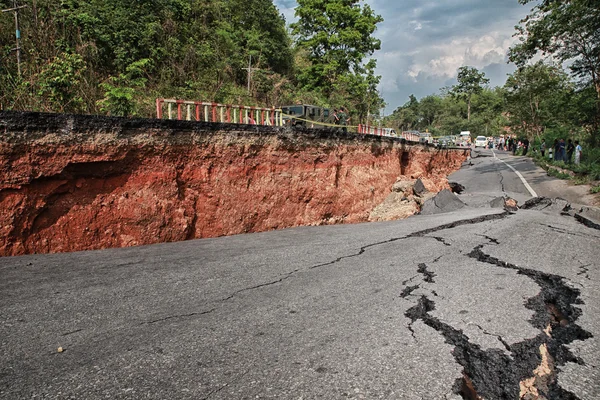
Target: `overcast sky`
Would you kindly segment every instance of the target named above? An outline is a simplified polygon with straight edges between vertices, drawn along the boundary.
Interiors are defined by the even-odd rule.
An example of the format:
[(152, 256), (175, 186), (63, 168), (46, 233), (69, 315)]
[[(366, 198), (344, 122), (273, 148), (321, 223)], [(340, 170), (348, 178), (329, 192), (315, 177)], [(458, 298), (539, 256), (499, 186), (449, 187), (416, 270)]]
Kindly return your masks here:
[[(410, 94), (414, 94), (418, 99), (431, 94), (438, 94), (442, 87), (456, 84), (457, 68), (467, 65), (484, 71), (492, 87), (505, 85), (507, 74), (514, 72), (515, 66), (507, 63), (506, 51), (514, 42), (515, 25), (530, 11), (533, 3), (523, 6), (516, 0), (366, 0), (376, 14), (383, 16), (384, 21), (378, 25), (374, 35), (382, 41), (381, 50), (374, 53), (373, 58), (377, 59), (377, 75), (382, 75), (380, 91), (387, 104), (385, 115), (407, 102)], [(275, 4), (286, 18), (288, 24), (295, 20), (294, 14), (295, 0), (274, 0)]]

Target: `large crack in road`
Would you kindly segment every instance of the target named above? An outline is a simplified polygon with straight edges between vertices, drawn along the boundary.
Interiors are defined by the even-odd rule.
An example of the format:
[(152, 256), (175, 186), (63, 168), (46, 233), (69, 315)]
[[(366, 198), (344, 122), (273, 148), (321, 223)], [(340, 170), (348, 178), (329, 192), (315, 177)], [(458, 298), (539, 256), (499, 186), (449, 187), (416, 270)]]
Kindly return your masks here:
[[(416, 339), (412, 324), (418, 320), (442, 334), (446, 342), (454, 346), (453, 355), (457, 363), (463, 367), (463, 376), (457, 380), (453, 388), (454, 393), (465, 399), (541, 399), (579, 400), (575, 394), (567, 391), (558, 385), (556, 377), (556, 367), (571, 362), (584, 365), (583, 361), (572, 354), (567, 345), (576, 340), (584, 340), (594, 337), (575, 323), (582, 312), (574, 305), (583, 303), (579, 291), (566, 285), (562, 277), (535, 270), (519, 267), (490, 256), (482, 251), (484, 245), (478, 245), (466, 256), (495, 267), (516, 270), (518, 274), (527, 276), (538, 284), (541, 289), (537, 295), (527, 300), (525, 307), (534, 311), (534, 315), (529, 322), (541, 332), (536, 336), (511, 345), (501, 337), (496, 335), (505, 347), (507, 352), (497, 349), (482, 349), (479, 345), (472, 343), (464, 333), (430, 314), (435, 308), (435, 303), (423, 294), (416, 304), (405, 312), (405, 316), (411, 320), (408, 328)], [(423, 264), (419, 264), (417, 272), (427, 271)], [(406, 290), (409, 294), (416, 289), (412, 287)], [(498, 244), (497, 240), (489, 238), (491, 243)], [(424, 274), (424, 281), (429, 279), (429, 275)]]

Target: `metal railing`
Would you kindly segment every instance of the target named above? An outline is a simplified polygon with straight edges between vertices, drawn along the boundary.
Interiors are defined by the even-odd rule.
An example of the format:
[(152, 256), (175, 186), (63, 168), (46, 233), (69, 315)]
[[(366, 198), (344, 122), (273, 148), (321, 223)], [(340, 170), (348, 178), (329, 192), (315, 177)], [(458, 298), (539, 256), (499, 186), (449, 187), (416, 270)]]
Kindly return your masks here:
[[(296, 116), (284, 114), (281, 109), (246, 106), (187, 100), (156, 98), (156, 115), (158, 119), (171, 119), (220, 123), (230, 123), (275, 126), (284, 126), (284, 122), (294, 120), (305, 121), (311, 127), (319, 126), (342, 129), (344, 126), (328, 123), (302, 119)], [(356, 126), (345, 126), (348, 131), (361, 134), (404, 138), (409, 141), (419, 142), (419, 136), (411, 132), (403, 132), (399, 135), (393, 128), (383, 128), (360, 124)]]
[(191, 101), (187, 100), (158, 98), (156, 101), (156, 112), (157, 118), (161, 119), (165, 118), (169, 119), (201, 121), (206, 122), (229, 123), (249, 124), (271, 126), (283, 126), (283, 117), (280, 109), (255, 107), (239, 105), (232, 105), (209, 102)]

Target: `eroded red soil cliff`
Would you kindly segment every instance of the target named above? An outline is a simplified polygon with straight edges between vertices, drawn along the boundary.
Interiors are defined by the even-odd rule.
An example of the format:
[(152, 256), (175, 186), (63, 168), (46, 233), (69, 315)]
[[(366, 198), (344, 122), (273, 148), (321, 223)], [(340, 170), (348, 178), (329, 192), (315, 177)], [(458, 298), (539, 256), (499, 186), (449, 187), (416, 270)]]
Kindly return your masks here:
[(422, 177), (431, 191), (446, 187), (446, 175), (459, 168), (466, 157), (465, 151), (440, 150), (404, 144), (395, 139), (344, 134), (326, 131), (294, 131), (278, 128), (204, 124), (181, 121), (143, 120), (48, 114), (0, 112), (0, 255), (57, 252), (120, 247), (269, 230), (304, 225), (363, 222), (368, 220), (370, 212), (388, 196), (395, 181), (401, 175), (411, 178)]

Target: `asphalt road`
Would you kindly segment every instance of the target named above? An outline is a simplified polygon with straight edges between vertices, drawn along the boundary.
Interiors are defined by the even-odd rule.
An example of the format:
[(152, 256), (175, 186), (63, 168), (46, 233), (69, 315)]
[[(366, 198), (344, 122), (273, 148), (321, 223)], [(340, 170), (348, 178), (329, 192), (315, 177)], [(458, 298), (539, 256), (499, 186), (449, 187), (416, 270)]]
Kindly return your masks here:
[[(564, 211), (565, 202), (546, 203), (512, 212), (488, 205), (495, 197), (508, 195), (523, 204), (532, 196), (521, 180), (500, 158), (517, 168), (523, 163), (519, 159), (487, 150), (474, 152), (474, 158), (450, 178), (467, 188), (458, 198), (468, 206), (451, 213), (415, 216), (403, 221), (287, 229), (279, 231), (112, 250), (0, 258), (0, 398), (97, 399), (111, 398), (126, 399), (459, 399), (464, 398), (519, 399), (529, 377), (539, 376), (528, 393), (535, 391), (549, 399), (600, 399), (600, 311), (599, 230), (586, 227)], [(542, 187), (533, 181), (532, 190)]]

